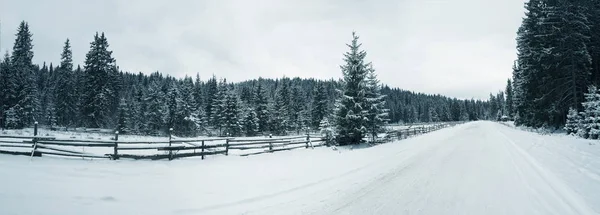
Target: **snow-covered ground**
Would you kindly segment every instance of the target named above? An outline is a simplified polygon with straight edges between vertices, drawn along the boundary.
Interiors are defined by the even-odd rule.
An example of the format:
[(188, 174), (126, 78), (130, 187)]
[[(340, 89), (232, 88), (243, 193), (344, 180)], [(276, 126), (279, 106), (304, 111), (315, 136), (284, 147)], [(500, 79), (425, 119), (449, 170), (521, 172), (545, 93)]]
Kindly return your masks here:
[(56, 158), (31, 158), (20, 156), (0, 156), (0, 214), (600, 214), (600, 143), (564, 136), (541, 135), (515, 129), (494, 122), (472, 122), (404, 140), (369, 148), (351, 150), (345, 149), (333, 150), (329, 148), (301, 149), (251, 157), (217, 156), (204, 160), (192, 158), (174, 162), (162, 161), (97, 160), (87, 161)]

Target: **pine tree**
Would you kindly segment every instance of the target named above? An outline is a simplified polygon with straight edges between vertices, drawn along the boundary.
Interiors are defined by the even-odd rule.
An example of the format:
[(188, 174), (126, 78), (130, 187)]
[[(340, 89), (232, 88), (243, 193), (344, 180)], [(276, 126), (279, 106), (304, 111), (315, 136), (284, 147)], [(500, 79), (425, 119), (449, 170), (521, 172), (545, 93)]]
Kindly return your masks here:
[(163, 127), (162, 118), (162, 112), (163, 108), (162, 107), (164, 95), (160, 89), (160, 85), (157, 81), (153, 81), (148, 87), (148, 91), (142, 100), (145, 102), (146, 106), (144, 113), (144, 118), (146, 120), (143, 126), (145, 134), (155, 135), (159, 133), (157, 132)]
[(368, 71), (364, 59), (366, 55), (365, 51), (360, 50), (361, 44), (357, 43), (359, 38), (353, 31), (353, 40), (348, 46), (351, 50), (344, 54), (345, 58), (344, 60), (346, 64), (341, 67), (343, 75), (343, 84), (342, 95), (336, 106), (336, 139), (339, 145), (348, 145), (360, 143), (365, 135), (366, 131), (364, 120), (365, 88), (364, 82)]
[(328, 107), (327, 93), (324, 84), (319, 82), (314, 90), (314, 95), (312, 105), (312, 126), (317, 129), (323, 119), (327, 116), (329, 112)]
[(584, 110), (582, 114), (583, 122), (583, 131), (577, 132), (584, 137), (592, 139), (598, 139), (600, 136), (600, 91), (594, 86), (590, 86), (588, 89), (588, 93), (585, 94), (585, 102), (582, 103)]
[(90, 47), (90, 51), (86, 54), (85, 65), (85, 89), (83, 97), (83, 105), (82, 114), (85, 119), (85, 124), (90, 127), (107, 127), (114, 123), (113, 121), (114, 117), (112, 113), (115, 113), (118, 106), (118, 80), (116, 80), (117, 69), (114, 58), (112, 58), (112, 51), (108, 50), (108, 43), (106, 38), (103, 33), (99, 36), (97, 32)]
[(11, 115), (16, 118), (11, 119), (12, 128), (23, 128), (21, 127), (32, 125), (36, 118), (40, 115), (39, 110), (38, 90), (37, 85), (34, 66), (32, 62), (33, 56), (33, 52), (32, 35), (29, 30), (29, 25), (23, 21), (19, 26), (17, 35), (13, 48), (13, 52), (11, 56), (11, 70), (8, 76), (7, 90), (9, 94), (8, 105), (11, 110)]
[(5, 128), (6, 120), (6, 112), (9, 108), (10, 90), (9, 85), (10, 57), (7, 51), (3, 58), (0, 62), (0, 83), (2, 83), (0, 89), (0, 128)]
[(55, 76), (55, 81), (53, 89), (54, 95), (53, 99), (55, 103), (57, 111), (57, 121), (59, 125), (65, 126), (69, 126), (73, 125), (75, 120), (73, 118), (76, 113), (76, 101), (74, 81), (73, 74), (72, 52), (71, 50), (70, 41), (67, 39), (64, 46), (63, 51), (61, 55), (61, 63), (59, 68), (56, 72)]
[(219, 84), (217, 93), (216, 94), (211, 103), (211, 112), (212, 110), (210, 121), (212, 122), (211, 124), (215, 126), (219, 131), (219, 135), (222, 135), (223, 124), (224, 124), (223, 120), (225, 116), (224, 115), (225, 108), (227, 99), (228, 88), (227, 83), (225, 79), (223, 79)]
[(259, 79), (257, 87), (255, 91), (254, 102), (255, 102), (256, 112), (258, 120), (259, 128), (259, 132), (264, 132), (268, 131), (270, 126), (269, 123), (269, 115), (270, 117), (269, 108), (269, 104), (266, 92), (261, 83), (260, 79)]
[(510, 118), (514, 117), (513, 116), (513, 93), (512, 84), (510, 79), (507, 80), (507, 85), (505, 91), (506, 97), (505, 108), (506, 112), (505, 114)]
[(381, 95), (379, 81), (372, 66), (370, 64), (368, 68), (368, 73), (366, 81), (366, 100), (365, 105), (366, 111), (366, 124), (365, 124), (369, 134), (371, 135), (371, 143), (376, 141), (377, 134), (383, 130), (383, 127), (388, 120), (388, 112), (385, 108), (385, 96)]
[(567, 121), (565, 127), (567, 134), (573, 135), (577, 133), (577, 132), (581, 127), (581, 123), (580, 125), (581, 119), (581, 117), (575, 108), (570, 108), (567, 117)]
[(301, 114), (303, 114), (304, 110), (304, 101), (305, 101), (304, 97), (301, 92), (300, 88), (297, 86), (293, 86), (290, 91), (289, 108), (289, 120), (290, 118), (289, 129), (291, 130), (295, 130), (298, 135), (303, 128), (304, 130), (304, 122), (303, 122)]
[(239, 108), (239, 97), (235, 93), (233, 89), (227, 89), (225, 93), (225, 97), (223, 105), (223, 110), (221, 114), (222, 119), (221, 120), (222, 126), (225, 134), (228, 134), (228, 136), (238, 136), (240, 132), (239, 113), (240, 113)]
[(116, 131), (118, 131), (122, 134), (126, 134), (131, 132), (129, 125), (130, 117), (128, 108), (128, 104), (124, 98), (123, 97), (120, 101), (118, 109), (118, 119)]
[(274, 102), (274, 108), (273, 117), (271, 123), (271, 131), (278, 135), (285, 135), (291, 126), (292, 121), (289, 112), (290, 104), (289, 100), (290, 96), (288, 78), (283, 78), (279, 83), (276, 94)]
[(205, 89), (206, 91), (204, 99), (205, 107), (206, 118), (208, 119), (209, 125), (214, 126), (218, 125), (215, 119), (219, 119), (217, 118), (219, 117), (213, 116), (214, 113), (219, 111), (214, 111), (215, 106), (219, 105), (220, 98), (217, 97), (219, 90), (216, 77), (213, 74), (213, 77), (207, 81)]
[(259, 130), (259, 125), (258, 120), (259, 120), (256, 112), (254, 109), (248, 108), (245, 113), (245, 116), (243, 122), (243, 131), (245, 135), (249, 137), (257, 135)]
[(327, 118), (323, 118), (321, 122), (320, 121), (319, 129), (321, 134), (325, 141), (326, 146), (330, 146), (335, 144), (335, 132), (333, 127)]

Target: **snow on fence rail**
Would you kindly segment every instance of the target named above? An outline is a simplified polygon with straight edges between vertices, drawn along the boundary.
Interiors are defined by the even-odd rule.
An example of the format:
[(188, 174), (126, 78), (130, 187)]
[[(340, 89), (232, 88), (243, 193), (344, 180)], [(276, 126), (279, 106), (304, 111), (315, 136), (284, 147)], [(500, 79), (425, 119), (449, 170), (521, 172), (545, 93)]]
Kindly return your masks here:
[(127, 141), (119, 140), (119, 133), (115, 133), (114, 140), (60, 139), (53, 137), (38, 136), (37, 124), (34, 126), (34, 136), (20, 136), (0, 135), (0, 148), (9, 148), (13, 150), (0, 150), (0, 154), (22, 155), (39, 157), (46, 155), (69, 157), (108, 159), (116, 160), (121, 158), (158, 160), (163, 159), (173, 160), (178, 158), (193, 157), (199, 157), (203, 159), (209, 155), (229, 155), (232, 150), (237, 151), (239, 156), (246, 156), (279, 151), (322, 146), (323, 138), (308, 135), (291, 137), (250, 139), (220, 138), (193, 139), (189, 138), (179, 138), (169, 135), (168, 139), (163, 141)]
[[(204, 139), (198, 138), (178, 138), (171, 135), (166, 140), (152, 141), (129, 141), (119, 140), (119, 135), (117, 131), (113, 140), (65, 139), (47, 136), (38, 136), (38, 129), (36, 123), (33, 136), (22, 136), (0, 135), (0, 154), (22, 155), (34, 157), (39, 157), (46, 155), (69, 157), (108, 159), (116, 160), (121, 158), (134, 159), (144, 159), (155, 160), (166, 159), (170, 160), (189, 157), (199, 157), (203, 158), (210, 155), (229, 155), (232, 151), (234, 155), (245, 156), (288, 150), (325, 146), (325, 138), (318, 136), (313, 136), (309, 134), (289, 137), (267, 138), (208, 138)], [(427, 133), (458, 124), (463, 122), (452, 122), (448, 123), (432, 124), (392, 130), (385, 133), (385, 137), (380, 139), (381, 143), (397, 139), (405, 139), (411, 136)], [(7, 147), (13, 150), (2, 150)]]
[(409, 137), (427, 133), (449, 127), (452, 127), (458, 124), (462, 124), (464, 122), (443, 122), (445, 123), (431, 124), (425, 124), (420, 126), (401, 129), (394, 129), (387, 132), (386, 133), (385, 138), (381, 141), (391, 141), (395, 139), (399, 140), (408, 138)]

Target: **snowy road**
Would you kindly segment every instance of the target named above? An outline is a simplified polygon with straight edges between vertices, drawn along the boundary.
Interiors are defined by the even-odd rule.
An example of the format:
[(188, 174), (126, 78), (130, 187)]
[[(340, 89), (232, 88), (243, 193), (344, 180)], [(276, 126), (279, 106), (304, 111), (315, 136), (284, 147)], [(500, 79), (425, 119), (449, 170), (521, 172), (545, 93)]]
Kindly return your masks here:
[(324, 148), (312, 150), (299, 150), (246, 158), (236, 157), (218, 157), (203, 161), (193, 159), (170, 162), (124, 161), (85, 161), (41, 158), (32, 160), (20, 157), (0, 157), (0, 214), (314, 214), (576, 214), (600, 214), (600, 146), (591, 141), (562, 136), (544, 136), (518, 130), (493, 122), (473, 122), (406, 140), (365, 149), (334, 151)]

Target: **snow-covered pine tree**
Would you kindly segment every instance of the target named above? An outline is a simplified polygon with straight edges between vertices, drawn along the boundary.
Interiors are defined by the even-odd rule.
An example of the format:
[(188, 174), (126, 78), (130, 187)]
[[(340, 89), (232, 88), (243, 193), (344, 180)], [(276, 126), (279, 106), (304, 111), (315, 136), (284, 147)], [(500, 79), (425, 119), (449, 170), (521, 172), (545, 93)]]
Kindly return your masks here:
[(0, 83), (3, 83), (3, 87), (0, 87), (0, 128), (5, 128), (6, 118), (6, 112), (9, 108), (9, 104), (10, 88), (8, 87), (9, 83), (9, 79), (10, 73), (9, 75), (10, 65), (10, 57), (8, 53), (9, 52), (6, 52), (3, 59), (0, 62)]
[(588, 89), (588, 93), (585, 94), (585, 100), (582, 104), (584, 111), (582, 115), (583, 127), (578, 133), (583, 137), (591, 139), (598, 139), (600, 136), (600, 91), (594, 86), (589, 86)]
[(368, 67), (368, 72), (366, 82), (366, 91), (365, 95), (366, 99), (365, 105), (366, 111), (366, 121), (365, 125), (371, 137), (371, 142), (374, 143), (378, 134), (383, 131), (384, 126), (388, 120), (388, 111), (385, 107), (385, 95), (381, 95), (380, 90), (381, 86), (379, 84), (375, 70), (370, 63)]
[(47, 106), (46, 113), (44, 113), (45, 121), (51, 130), (55, 128), (57, 125), (57, 110), (55, 105), (53, 101), (51, 100), (49, 100), (49, 102)]
[(178, 123), (178, 106), (181, 101), (179, 101), (179, 90), (176, 86), (172, 85), (169, 88), (167, 93), (165, 97), (166, 101), (166, 102), (163, 107), (166, 107), (166, 111), (164, 108), (163, 115), (163, 121), (167, 125), (166, 129), (168, 129), (172, 128), (176, 131), (177, 135), (181, 131), (175, 130), (174, 126)]
[(217, 97), (219, 93), (218, 82), (217, 84), (217, 79), (214, 75), (206, 83), (204, 100), (205, 106), (205, 112), (208, 123), (212, 126), (217, 126), (218, 123), (214, 120), (218, 120), (218, 116), (213, 116), (214, 113), (219, 111), (217, 111), (213, 110), (216, 105), (217, 107), (220, 103), (220, 98)]
[(335, 144), (335, 133), (333, 125), (331, 124), (327, 118), (323, 118), (320, 123), (319, 128), (321, 134), (325, 141), (326, 146), (336, 145)]
[(179, 84), (180, 91), (177, 98), (178, 98), (177, 103), (176, 124), (175, 129), (176, 127), (178, 133), (185, 136), (193, 136), (197, 135), (197, 129), (196, 124), (194, 121), (195, 116), (193, 116), (196, 111), (196, 100), (193, 95), (194, 95), (194, 83), (192, 77), (184, 77), (183, 83)]
[(262, 78), (261, 80), (260, 78), (256, 87), (254, 98), (255, 105), (254, 103), (256, 113), (257, 115), (259, 127), (259, 132), (266, 132), (268, 131), (270, 127), (269, 122), (269, 115), (270, 117), (269, 108), (269, 103), (266, 91), (265, 90), (261, 83)]
[(341, 69), (343, 74), (342, 84), (343, 88), (341, 90), (342, 94), (341, 98), (337, 101), (336, 110), (336, 139), (339, 145), (346, 145), (359, 144), (365, 136), (366, 130), (364, 116), (365, 93), (366, 87), (364, 82), (368, 71), (364, 59), (366, 56), (366, 52), (360, 49), (361, 45), (358, 41), (359, 38), (354, 31), (352, 34), (353, 38), (352, 42), (347, 46), (351, 49), (344, 54), (345, 65), (341, 65)]
[(56, 70), (53, 92), (57, 112), (56, 112), (58, 124), (62, 126), (72, 126), (75, 120), (74, 117), (76, 113), (76, 99), (73, 72), (72, 53), (69, 39), (67, 39), (61, 54), (61, 62), (60, 67)]
[(271, 126), (271, 131), (278, 135), (285, 135), (288, 130), (291, 126), (290, 125), (291, 121), (289, 111), (290, 106), (289, 97), (290, 93), (289, 92), (289, 79), (284, 78), (280, 80), (275, 97), (274, 102), (274, 106), (275, 112), (273, 112), (273, 118)]
[(103, 32), (100, 36), (97, 32), (90, 46), (90, 51), (86, 54), (85, 65), (84, 67), (86, 76), (85, 81), (85, 89), (83, 97), (83, 103), (82, 114), (84, 118), (84, 123), (89, 127), (106, 127), (111, 124), (114, 117), (113, 114), (118, 106), (118, 89), (116, 85), (115, 75), (117, 71), (115, 60), (112, 56), (112, 51), (108, 51), (108, 42)]
[(259, 128), (258, 117), (255, 109), (250, 108), (246, 108), (245, 114), (243, 122), (243, 131), (246, 136), (250, 137), (255, 136), (258, 134)]
[(235, 92), (232, 86), (226, 90), (225, 95), (223, 110), (221, 117), (221, 121), (224, 133), (229, 136), (239, 136), (241, 128), (240, 123), (239, 116), (240, 112), (239, 107), (239, 97)]
[(13, 52), (11, 56), (11, 70), (9, 73), (7, 87), (10, 94), (8, 104), (13, 110), (11, 114), (15, 114), (11, 124), (16, 128), (32, 125), (40, 113), (39, 112), (38, 88), (35, 75), (35, 69), (32, 62), (33, 56), (33, 52), (32, 35), (29, 30), (29, 25), (24, 21), (20, 23), (13, 48)]
[(304, 103), (304, 95), (302, 95), (301, 91), (299, 87), (300, 86), (292, 86), (290, 91), (289, 108), (289, 120), (290, 118), (289, 129), (291, 130), (295, 130), (298, 135), (304, 126), (302, 120), (300, 120), (300, 115), (301, 113), (304, 109), (305, 104)]
[[(199, 73), (197, 73), (196, 77), (195, 82), (193, 85), (192, 95), (194, 99), (193, 104), (194, 106), (193, 108), (197, 114), (201, 112), (204, 113), (205, 111), (204, 87), (204, 83), (201, 81)], [(203, 109), (202, 110), (202, 111), (199, 110)]]
[(581, 127), (581, 117), (579, 114), (576, 109), (571, 107), (567, 116), (567, 122), (566, 120), (565, 130), (567, 133), (568, 134), (573, 135), (577, 133), (577, 132)]
[(125, 99), (123, 97), (120, 101), (118, 109), (118, 120), (116, 130), (117, 131), (122, 134), (126, 134), (130, 133), (129, 125), (130, 117), (128, 109), (128, 105)]
[(326, 91), (325, 84), (321, 82), (317, 82), (316, 86), (313, 91), (314, 94), (312, 104), (312, 109), (311, 113), (312, 117), (312, 122), (311, 126), (314, 128), (318, 128), (320, 124), (321, 121), (329, 114), (328, 105), (327, 93)]
[(222, 132), (224, 122), (223, 121), (227, 98), (228, 88), (227, 84), (226, 79), (222, 79), (219, 84), (218, 87), (218, 91), (217, 91), (215, 96), (212, 100), (211, 105), (211, 111), (212, 111), (210, 120), (215, 127), (219, 132), (219, 136), (220, 135), (224, 134)]
[(164, 95), (161, 90), (161, 87), (157, 80), (150, 83), (147, 93), (144, 96), (143, 100), (145, 104), (144, 116), (145, 122), (143, 126), (145, 134), (157, 135), (160, 130), (163, 126), (162, 119), (163, 113), (162, 106), (164, 103)]
[(504, 110), (505, 108), (505, 115), (510, 118), (514, 117), (513, 116), (513, 91), (511, 79), (508, 79), (505, 91), (506, 99)]

